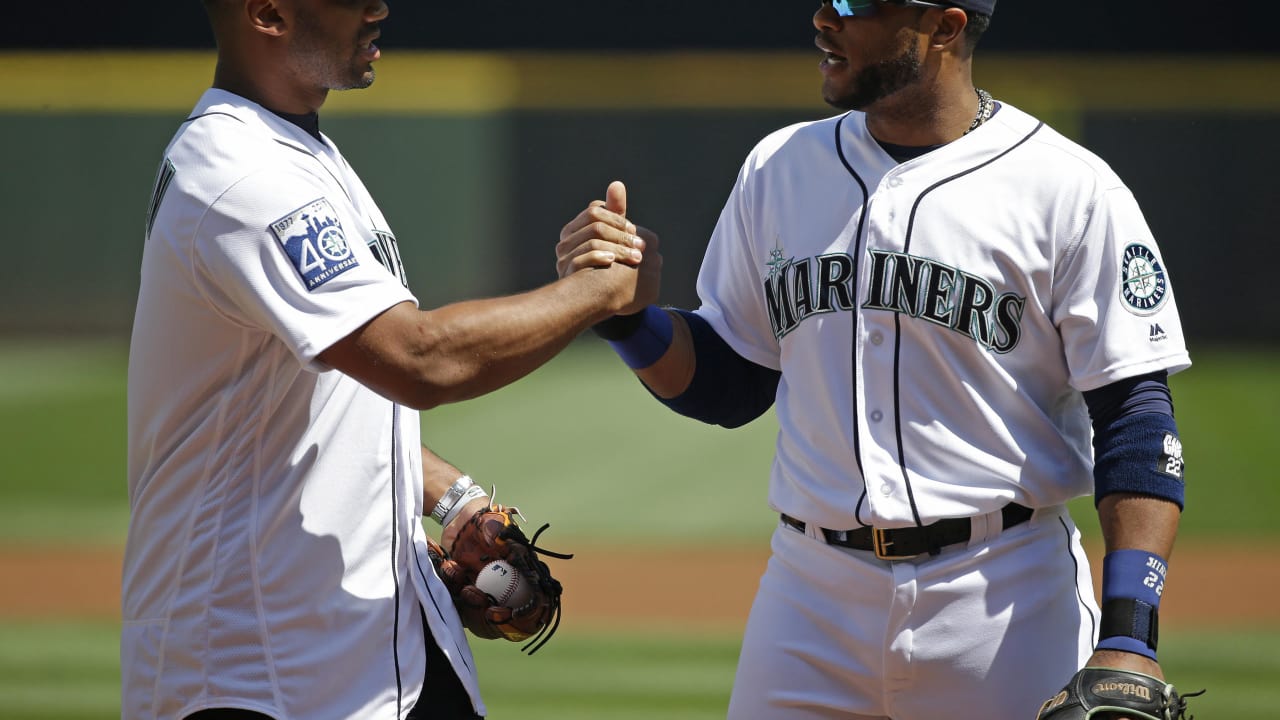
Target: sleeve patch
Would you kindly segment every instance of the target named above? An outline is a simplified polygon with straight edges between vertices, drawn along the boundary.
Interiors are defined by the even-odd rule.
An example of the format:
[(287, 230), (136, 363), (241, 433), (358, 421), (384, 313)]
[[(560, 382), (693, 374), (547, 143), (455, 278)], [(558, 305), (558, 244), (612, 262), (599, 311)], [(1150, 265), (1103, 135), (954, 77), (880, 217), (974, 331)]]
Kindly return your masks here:
[(300, 276), (309, 291), (314, 291), (335, 277), (359, 265), (358, 260), (351, 250), (337, 213), (327, 199), (321, 197), (269, 225), (271, 230)]
[(1166, 299), (1168, 292), (1168, 280), (1164, 269), (1153, 251), (1143, 244), (1131, 244), (1125, 248), (1121, 266), (1121, 296), (1124, 306), (1129, 312), (1143, 316), (1152, 315), (1160, 310)]
[(1182, 481), (1184, 465), (1182, 446), (1180, 439), (1172, 433), (1166, 433), (1163, 440), (1162, 451), (1158, 462), (1157, 471)]

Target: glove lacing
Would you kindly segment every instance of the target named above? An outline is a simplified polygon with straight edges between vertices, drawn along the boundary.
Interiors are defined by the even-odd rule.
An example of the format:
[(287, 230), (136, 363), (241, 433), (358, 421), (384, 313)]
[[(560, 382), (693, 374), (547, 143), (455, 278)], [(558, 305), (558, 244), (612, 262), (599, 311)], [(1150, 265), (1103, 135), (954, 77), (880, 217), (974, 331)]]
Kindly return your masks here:
[[(539, 528), (527, 542), (527, 547), (535, 553), (531, 559), (539, 566), (539, 583), (544, 594), (552, 598), (552, 620), (540, 629), (521, 650), (530, 656), (543, 647), (555, 633), (560, 622), (562, 585), (552, 576), (545, 563), (537, 558), (539, 554), (563, 560), (574, 558), (572, 553), (559, 553), (536, 546), (538, 538), (551, 526), (547, 523)], [(501, 536), (515, 536), (523, 539), (523, 533), (517, 526), (511, 525), (502, 531)]]
[(1171, 720), (1194, 720), (1194, 716), (1186, 714), (1187, 710), (1187, 699), (1193, 697), (1197, 697), (1206, 693), (1206, 688), (1196, 692), (1182, 694), (1178, 696), (1178, 703), (1177, 707), (1171, 709), (1172, 714), (1170, 716)]

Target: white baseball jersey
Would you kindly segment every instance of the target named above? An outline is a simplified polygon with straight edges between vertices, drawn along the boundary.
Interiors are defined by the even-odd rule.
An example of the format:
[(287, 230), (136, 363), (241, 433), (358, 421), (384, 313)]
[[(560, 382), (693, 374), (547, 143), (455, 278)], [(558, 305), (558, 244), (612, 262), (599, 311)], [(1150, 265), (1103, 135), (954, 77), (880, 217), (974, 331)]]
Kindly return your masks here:
[(393, 719), (405, 716), (419, 696), (425, 667), (422, 612), (481, 713), (474, 664), (448, 593), (428, 560), (423, 529), (419, 416), (316, 361), (318, 354), (394, 304), (415, 300), (405, 286), (393, 235), (367, 191), (335, 147), (241, 97), (210, 89), (167, 148), (149, 218), (129, 368), (129, 491), (131, 515), (123, 578), (123, 716), (130, 720), (171, 720), (210, 706), (242, 708), (292, 720)]
[(1131, 192), (1102, 160), (1007, 103), (993, 118), (965, 137), (900, 165), (869, 135), (861, 112), (786, 128), (767, 137), (750, 153), (720, 219), (699, 276), (700, 313), (742, 357), (783, 372), (775, 407), (780, 426), (769, 500), (775, 509), (826, 528), (900, 527), (992, 512), (1012, 500), (1031, 507), (1055, 506), (1092, 491), (1091, 427), (1080, 392), (1140, 374), (1189, 366), (1178, 315), (1161, 254)]

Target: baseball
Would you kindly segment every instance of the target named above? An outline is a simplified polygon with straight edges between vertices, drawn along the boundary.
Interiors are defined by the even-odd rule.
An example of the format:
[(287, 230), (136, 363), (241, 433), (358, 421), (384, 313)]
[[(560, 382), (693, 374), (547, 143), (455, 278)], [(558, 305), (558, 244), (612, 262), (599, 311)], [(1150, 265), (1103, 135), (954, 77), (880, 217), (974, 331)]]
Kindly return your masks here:
[(531, 591), (529, 584), (518, 570), (504, 560), (495, 560), (483, 567), (474, 584), (493, 599), (494, 604), (511, 608), (521, 607), (530, 599)]

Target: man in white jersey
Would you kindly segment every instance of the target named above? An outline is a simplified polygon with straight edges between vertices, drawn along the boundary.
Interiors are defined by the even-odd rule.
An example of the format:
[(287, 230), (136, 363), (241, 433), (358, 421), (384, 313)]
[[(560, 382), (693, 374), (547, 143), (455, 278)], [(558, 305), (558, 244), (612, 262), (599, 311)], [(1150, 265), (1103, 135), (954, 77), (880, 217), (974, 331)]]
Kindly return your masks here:
[[(1162, 675), (1155, 654), (1159, 597), (1183, 502), (1182, 456), (1165, 375), (1190, 366), (1164, 261), (1131, 193), (1103, 161), (1012, 105), (973, 87), (973, 50), (990, 20), (996, 0), (842, 0), (822, 2), (815, 15), (824, 100), (847, 113), (775, 131), (749, 154), (711, 238), (697, 283), (702, 305), (695, 311), (653, 307), (596, 326), (658, 399), (688, 417), (736, 428), (774, 406), (780, 427), (768, 498), (780, 518), (745, 633), (729, 714), (733, 720), (1029, 718), (1085, 664)], [(604, 248), (578, 242), (577, 233), (590, 222), (624, 223), (625, 205), (612, 198), (595, 203), (566, 228), (557, 256), (561, 276), (608, 261)], [(1065, 502), (1094, 493), (1107, 549), (1101, 609), (1095, 599), (1088, 564)]]
[(484, 715), (472, 656), (449, 593), (432, 568), (421, 519), (426, 512), (443, 525), (443, 545), (488, 498), (468, 477), (421, 446), (418, 410), (483, 394), (518, 379), (546, 361), (592, 323), (653, 301), (657, 293), (636, 294), (640, 243), (632, 227), (586, 229), (582, 236), (609, 242), (621, 264), (598, 268), (524, 294), (421, 310), (406, 285), (395, 236), (354, 171), (320, 130), (317, 112), (331, 89), (367, 87), (373, 81), (378, 25), (389, 13), (383, 0), (205, 0), (220, 49), (215, 80), (165, 151), (148, 218), (129, 374), (129, 489), (131, 516), (123, 575), (122, 716), (129, 720), (264, 718), (299, 720), (470, 718)]

